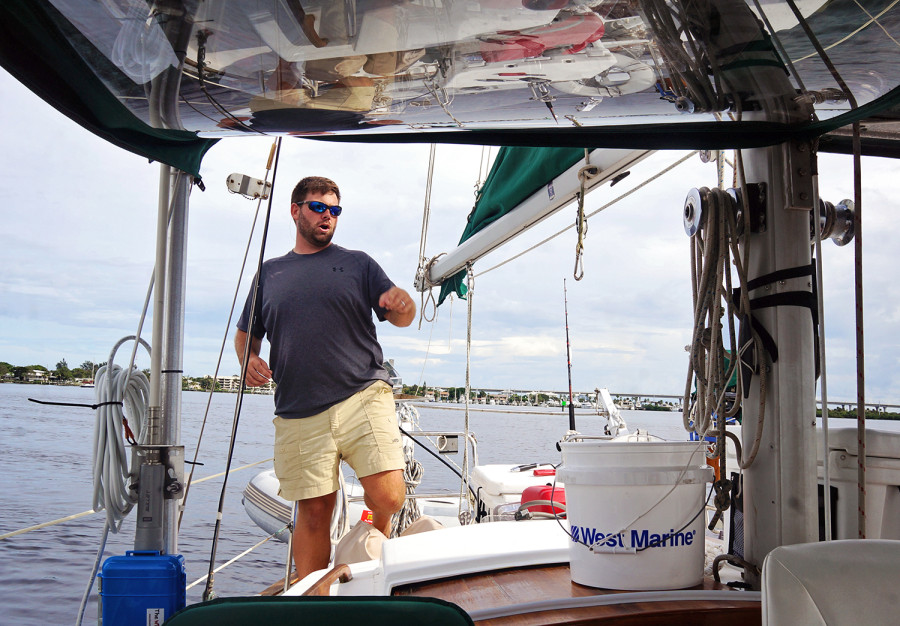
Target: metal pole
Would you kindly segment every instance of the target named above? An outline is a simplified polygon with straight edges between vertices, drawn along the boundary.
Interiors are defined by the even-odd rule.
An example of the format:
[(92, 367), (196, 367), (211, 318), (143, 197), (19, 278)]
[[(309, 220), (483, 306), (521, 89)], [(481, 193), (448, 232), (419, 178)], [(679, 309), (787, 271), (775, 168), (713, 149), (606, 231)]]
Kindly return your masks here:
[[(172, 194), (173, 205), (169, 231), (168, 260), (166, 287), (166, 323), (163, 344), (163, 366), (161, 372), (163, 413), (166, 417), (161, 443), (172, 447), (179, 443), (181, 428), (181, 413), (186, 276), (187, 232), (191, 176), (179, 171), (174, 179)], [(168, 554), (177, 554), (177, 511), (178, 499), (166, 499), (163, 514), (165, 550)]]
[(860, 127), (858, 121), (853, 124), (854, 172), (854, 194), (855, 209), (854, 214), (855, 264), (854, 264), (857, 373), (857, 426), (858, 446), (857, 450), (858, 480), (857, 500), (858, 506), (858, 538), (862, 539), (866, 538), (866, 427), (865, 404), (865, 370), (862, 255), (862, 224), (861, 169), (859, 139)]
[[(762, 430), (758, 455), (744, 475), (745, 559), (760, 567), (766, 555), (775, 547), (816, 541), (818, 537), (818, 517), (816, 475), (814, 341), (811, 315), (808, 310), (797, 306), (777, 306), (754, 311), (754, 315), (771, 336), (778, 348), (777, 362), (769, 354), (757, 355), (761, 372), (754, 374), (745, 407), (741, 438), (748, 443)], [(751, 150), (745, 154), (747, 180), (767, 184), (766, 230), (748, 235), (745, 244), (750, 246), (749, 280), (764, 276), (778, 270), (808, 266), (811, 261), (809, 241), (809, 217), (813, 195), (812, 176), (814, 156), (809, 143), (798, 142)], [(811, 278), (804, 276), (766, 284), (751, 291), (750, 300), (791, 292), (812, 292)], [(791, 203), (790, 197), (808, 193), (810, 207)], [(748, 572), (748, 581), (757, 589), (760, 583), (754, 572)], [(758, 424), (761, 401), (764, 405), (764, 423)], [(760, 395), (760, 376), (765, 378), (764, 396)], [(805, 171), (808, 175), (798, 176), (796, 171)]]
[(565, 318), (566, 342), (569, 394), (569, 431), (576, 431), (572, 386), (572, 380), (570, 348), (569, 331), (567, 309), (567, 299), (566, 280), (564, 277), (564, 306)]

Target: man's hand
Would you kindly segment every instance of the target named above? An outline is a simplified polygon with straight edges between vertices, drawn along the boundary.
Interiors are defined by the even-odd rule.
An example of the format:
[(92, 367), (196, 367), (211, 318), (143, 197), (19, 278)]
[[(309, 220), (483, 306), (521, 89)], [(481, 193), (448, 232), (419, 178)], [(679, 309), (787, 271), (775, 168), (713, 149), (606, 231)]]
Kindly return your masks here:
[[(249, 387), (259, 387), (271, 381), (272, 373), (266, 361), (259, 357), (259, 351), (261, 347), (261, 339), (254, 337), (251, 342), (249, 360), (244, 382)], [(242, 363), (247, 339), (247, 333), (238, 329), (235, 334), (235, 348), (239, 362)]]
[(398, 327), (405, 327), (409, 326), (415, 317), (416, 311), (416, 306), (409, 294), (404, 290), (398, 287), (394, 286), (380, 296), (378, 305), (387, 310), (386, 318), (389, 322)]
[(265, 361), (257, 355), (251, 354), (249, 358), (248, 366), (245, 378), (245, 382), (248, 387), (259, 387), (271, 381), (272, 373)]

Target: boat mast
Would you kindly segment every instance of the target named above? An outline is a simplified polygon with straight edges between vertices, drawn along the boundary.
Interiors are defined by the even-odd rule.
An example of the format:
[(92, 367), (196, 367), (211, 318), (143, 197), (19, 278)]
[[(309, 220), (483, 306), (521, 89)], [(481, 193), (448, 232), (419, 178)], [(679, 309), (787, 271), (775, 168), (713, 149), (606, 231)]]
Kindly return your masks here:
[[(760, 226), (743, 235), (741, 246), (749, 252), (748, 280), (760, 279), (759, 285), (748, 292), (750, 301), (776, 296), (776, 305), (753, 309), (751, 315), (766, 329), (777, 347), (777, 354), (755, 354), (759, 367), (753, 375), (743, 406), (742, 437), (744, 451), (750, 450), (757, 435), (761, 437), (758, 454), (743, 476), (745, 560), (760, 568), (767, 553), (781, 545), (812, 542), (818, 539), (816, 460), (814, 338), (811, 310), (785, 300), (813, 293), (810, 276), (768, 279), (774, 272), (808, 267), (811, 261), (810, 238), (810, 214), (816, 200), (814, 184), (815, 156), (810, 140), (797, 140), (782, 145), (742, 151), (745, 182), (762, 192), (757, 207), (762, 218)], [(727, 89), (743, 110), (743, 119), (792, 124), (811, 119), (811, 106), (797, 100), (797, 92), (778, 62), (766, 69), (766, 59), (758, 58), (760, 45), (766, 41), (756, 17), (744, 3), (731, 0), (712, 0), (709, 6), (722, 28), (709, 33), (710, 50), (720, 62), (734, 62), (728, 51), (747, 51), (740, 60), (722, 73)], [(759, 588), (758, 572), (747, 571), (748, 583)], [(742, 199), (747, 210), (750, 203), (746, 195)], [(753, 94), (752, 101), (745, 102), (746, 94)]]
[[(139, 501), (134, 544), (135, 550), (157, 550), (164, 554), (175, 554), (177, 550), (177, 505), (183, 491), (183, 447), (179, 446), (181, 426), (181, 395), (186, 267), (186, 246), (190, 176), (161, 163), (160, 170), (150, 384), (150, 405), (148, 409), (148, 442), (137, 454), (140, 460), (139, 475)], [(172, 15), (164, 24), (164, 30), (180, 61), (179, 68), (170, 67), (151, 81), (149, 103), (151, 125), (157, 128), (183, 129), (177, 108), (182, 67), (192, 24), (182, 16)]]

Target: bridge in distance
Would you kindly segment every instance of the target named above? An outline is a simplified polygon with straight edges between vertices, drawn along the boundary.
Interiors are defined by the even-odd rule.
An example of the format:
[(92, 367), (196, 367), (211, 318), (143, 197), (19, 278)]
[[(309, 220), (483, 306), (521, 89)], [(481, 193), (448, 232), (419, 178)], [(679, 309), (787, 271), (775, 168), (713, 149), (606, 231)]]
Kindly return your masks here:
[[(473, 391), (483, 391), (489, 394), (502, 393), (509, 393), (517, 395), (526, 395), (543, 394), (558, 397), (568, 397), (568, 390), (563, 391), (549, 390), (526, 390), (504, 389), (473, 388)], [(667, 394), (619, 392), (614, 393), (610, 390), (610, 394), (613, 399), (626, 398), (646, 400), (683, 400), (683, 396)], [(867, 410), (883, 411), (900, 409), (900, 405), (875, 402), (866, 402)], [(828, 400), (828, 408), (838, 408), (852, 411), (856, 405), (856, 401), (842, 400)], [(585, 391), (579, 391), (573, 390), (573, 397), (584, 396), (595, 397), (595, 390)], [(821, 409), (821, 400), (817, 399), (815, 404)]]

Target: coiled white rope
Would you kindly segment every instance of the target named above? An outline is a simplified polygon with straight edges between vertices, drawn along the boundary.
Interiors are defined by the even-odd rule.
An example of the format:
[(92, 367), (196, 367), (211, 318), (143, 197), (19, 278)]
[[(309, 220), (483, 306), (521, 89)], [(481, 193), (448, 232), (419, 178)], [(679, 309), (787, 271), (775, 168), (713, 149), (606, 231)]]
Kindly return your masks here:
[(403, 476), (406, 487), (406, 492), (407, 496), (402, 507), (395, 517), (391, 536), (398, 536), (415, 521), (421, 517), (421, 512), (418, 503), (415, 498), (416, 490), (421, 481), (424, 471), (422, 464), (417, 460), (407, 455)]
[(117, 533), (125, 516), (130, 512), (137, 500), (136, 492), (129, 490), (127, 483), (129, 475), (127, 453), (123, 434), (126, 412), (132, 421), (128, 422), (137, 444), (143, 444), (146, 437), (145, 423), (149, 401), (149, 381), (144, 373), (134, 367), (129, 371), (117, 365), (105, 365), (98, 370), (96, 376), (96, 399), (101, 406), (97, 407), (94, 434), (93, 501), (92, 506), (95, 511), (105, 510), (107, 524), (112, 533)]
[[(758, 333), (749, 325), (750, 339), (739, 346), (736, 338), (734, 324), (736, 318), (749, 315), (750, 309), (747, 285), (748, 249), (739, 250), (740, 231), (734, 215), (727, 208), (722, 189), (704, 190), (708, 204), (704, 228), (691, 238), (691, 269), (694, 318), (689, 369), (685, 387), (683, 418), (685, 429), (696, 433), (701, 439), (714, 432), (717, 438), (706, 455), (710, 458), (719, 457), (724, 450), (725, 420), (737, 414), (742, 405), (743, 385), (738, 366), (746, 357), (751, 347), (759, 364), (760, 405), (755, 439), (738, 462), (740, 469), (747, 469), (754, 461), (760, 445), (765, 414), (765, 395), (767, 384), (765, 366), (766, 354)], [(744, 206), (749, 206), (741, 157), (739, 152), (736, 157), (737, 173)], [(733, 262), (740, 289), (740, 303), (732, 302), (731, 269)], [(731, 406), (727, 405), (725, 393), (729, 382), (736, 371), (735, 400)], [(726, 352), (722, 335), (723, 319), (727, 322), (730, 347)], [(749, 211), (742, 213), (744, 234), (750, 232)], [(691, 385), (696, 380), (696, 401), (691, 403)], [(722, 187), (723, 177), (720, 159), (719, 182)], [(729, 364), (727, 371), (723, 366), (727, 357)]]
[(95, 396), (97, 404), (94, 433), (94, 452), (93, 475), (94, 482), (93, 511), (106, 510), (106, 519), (100, 543), (89, 581), (81, 600), (75, 626), (81, 626), (88, 599), (104, 552), (109, 532), (117, 533), (124, 518), (137, 501), (136, 494), (129, 491), (126, 481), (129, 475), (123, 432), (127, 424), (124, 408), (132, 419), (135, 440), (139, 443), (143, 442), (150, 392), (149, 380), (143, 372), (134, 367), (137, 344), (134, 349), (127, 369), (114, 365), (114, 357), (120, 346), (128, 341), (136, 341), (150, 353), (150, 344), (134, 335), (130, 335), (119, 340), (112, 349), (107, 365), (101, 367), (95, 375)]

